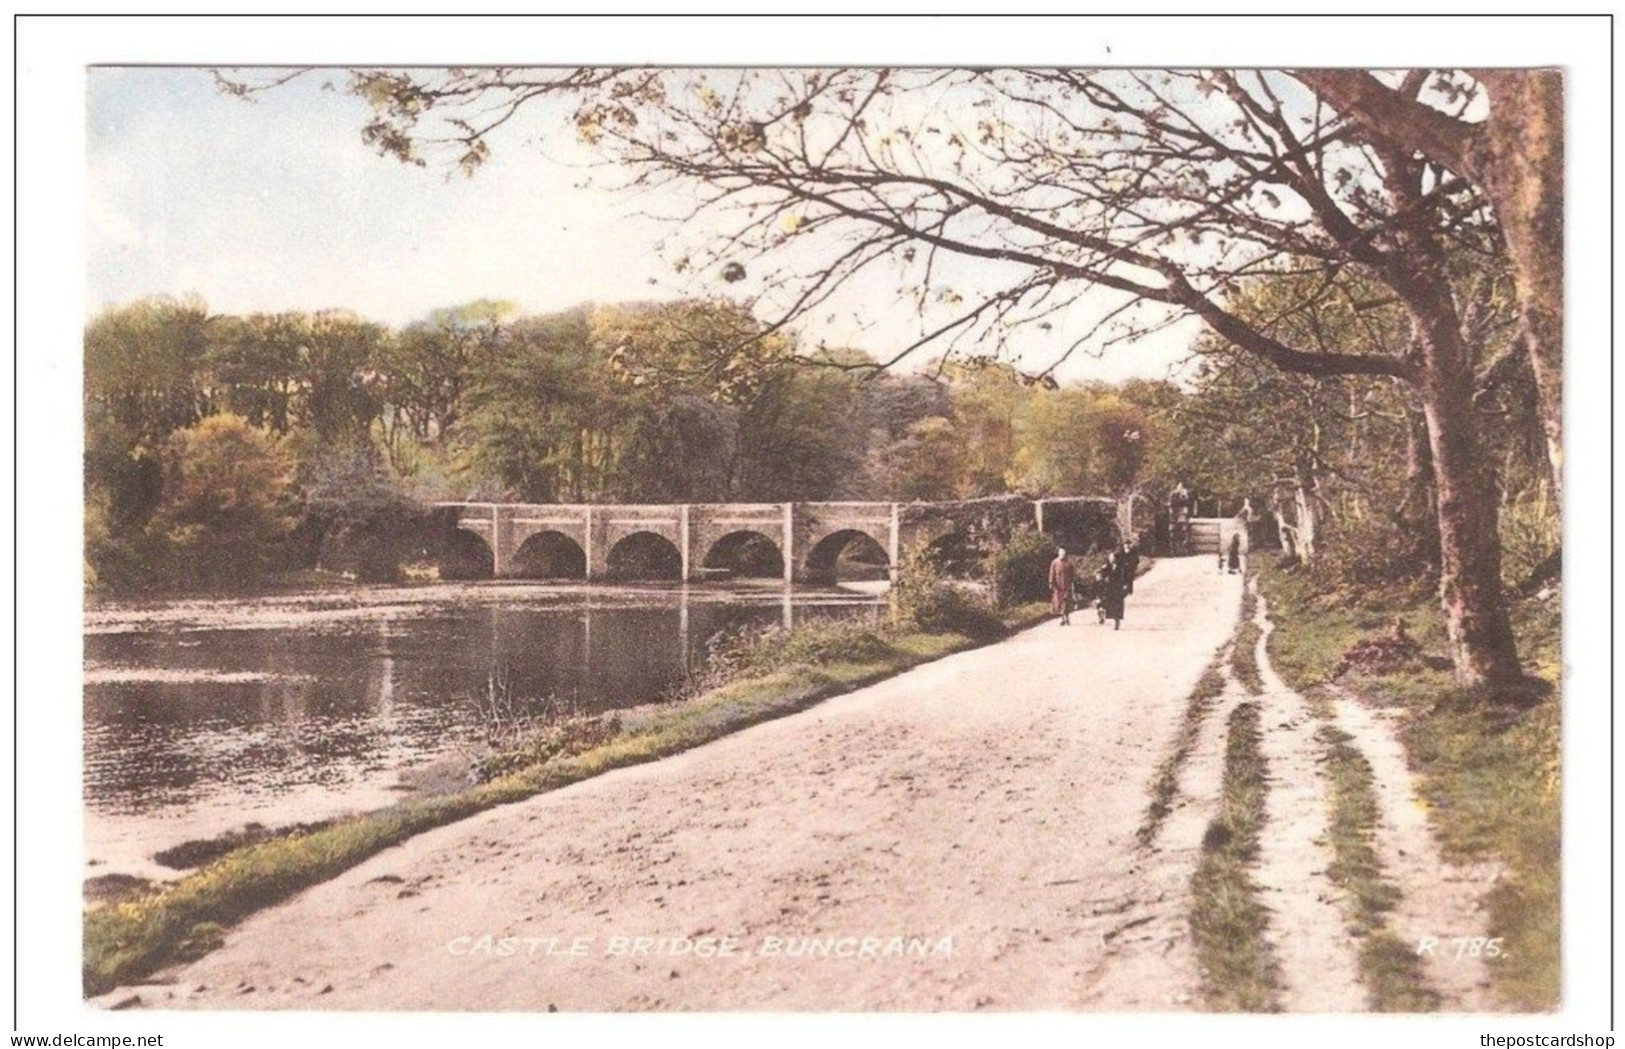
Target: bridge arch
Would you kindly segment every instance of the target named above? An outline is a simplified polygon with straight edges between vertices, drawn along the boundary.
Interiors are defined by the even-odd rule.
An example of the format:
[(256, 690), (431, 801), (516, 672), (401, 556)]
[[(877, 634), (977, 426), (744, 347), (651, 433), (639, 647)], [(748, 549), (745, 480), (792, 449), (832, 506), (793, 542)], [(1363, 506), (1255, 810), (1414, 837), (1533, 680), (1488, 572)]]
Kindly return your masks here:
[(585, 577), (587, 572), (586, 552), (579, 542), (564, 533), (556, 530), (545, 530), (534, 533), (525, 539), (514, 553), (506, 574), (523, 578), (558, 579), (580, 579)]
[(735, 577), (784, 578), (784, 554), (779, 544), (762, 532), (751, 529), (739, 529), (722, 535), (709, 546), (702, 562), (704, 569), (725, 570)]
[(683, 572), (683, 555), (678, 546), (668, 538), (652, 531), (640, 530), (624, 536), (609, 549), (606, 558), (607, 573), (610, 578), (648, 580), (681, 580)]
[(448, 580), (488, 579), (494, 577), (495, 557), (491, 546), (485, 537), (470, 529), (459, 527), (453, 530), (438, 553), (435, 564), (441, 578)]
[(887, 579), (891, 566), (884, 541), (861, 529), (852, 528), (834, 531), (819, 539), (808, 551), (805, 561), (805, 575), (810, 582), (831, 583), (843, 580), (874, 579)]

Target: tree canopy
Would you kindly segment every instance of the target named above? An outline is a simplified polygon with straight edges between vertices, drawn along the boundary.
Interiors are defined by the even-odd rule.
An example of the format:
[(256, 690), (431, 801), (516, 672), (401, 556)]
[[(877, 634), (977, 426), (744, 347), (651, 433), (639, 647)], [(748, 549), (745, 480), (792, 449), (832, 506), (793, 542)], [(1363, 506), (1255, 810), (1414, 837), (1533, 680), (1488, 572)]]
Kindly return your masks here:
[[(1396, 379), (1419, 406), (1428, 448), (1443, 605), (1458, 675), (1464, 682), (1515, 682), (1521, 673), (1500, 587), (1496, 481), (1475, 399), (1481, 354), (1459, 281), (1462, 257), (1509, 260), (1518, 299), (1519, 350), (1532, 372), (1554, 488), (1560, 485), (1561, 79), (1551, 72), (1048, 69), (356, 69), (348, 85), (372, 110), (361, 137), (380, 153), (420, 165), (439, 152), (471, 174), (485, 163), (502, 128), (539, 98), (567, 97), (575, 135), (598, 149), (632, 187), (673, 186), (691, 200), (673, 267), (733, 286), (768, 340), (857, 280), (892, 282), (918, 306), (923, 334), (873, 363), (883, 369), (927, 347), (994, 355), (1022, 328), (1062, 333), (1045, 377), (1076, 351), (1138, 339), (1183, 317), (1197, 317), (1223, 346), (1288, 374)], [(1322, 317), (1340, 297), (1355, 328), (1365, 313), (1389, 302), (1403, 338), (1335, 338), (1287, 322)], [(968, 456), (1001, 458), (1010, 423), (990, 402)], [(1274, 283), (1267, 312), (1239, 310), (1264, 280)], [(224, 89), (245, 96), (260, 86), (222, 74)], [(1376, 299), (1346, 298), (1369, 287)]]

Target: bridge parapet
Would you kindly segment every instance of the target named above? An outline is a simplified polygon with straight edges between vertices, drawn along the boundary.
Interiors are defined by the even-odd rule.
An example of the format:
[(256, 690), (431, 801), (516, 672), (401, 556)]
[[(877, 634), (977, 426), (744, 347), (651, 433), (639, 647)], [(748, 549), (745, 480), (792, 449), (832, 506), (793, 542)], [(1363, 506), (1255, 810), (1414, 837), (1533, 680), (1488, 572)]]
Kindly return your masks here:
[(456, 514), (456, 526), (477, 536), (491, 549), (493, 574), (500, 578), (521, 574), (528, 543), (573, 547), (582, 574), (588, 581), (609, 576), (619, 548), (629, 541), (670, 548), (681, 580), (703, 579), (706, 560), (721, 544), (751, 533), (774, 544), (782, 558), (785, 581), (824, 581), (834, 578), (836, 560), (848, 544), (863, 536), (879, 547), (894, 572), (904, 547), (963, 533), (998, 537), (1024, 526), (1059, 536), (1083, 526), (1092, 532), (1110, 528), (1113, 501), (1086, 497), (1038, 500), (1011, 496), (946, 503), (839, 501), (784, 503), (605, 504), (439, 503), (436, 507)]

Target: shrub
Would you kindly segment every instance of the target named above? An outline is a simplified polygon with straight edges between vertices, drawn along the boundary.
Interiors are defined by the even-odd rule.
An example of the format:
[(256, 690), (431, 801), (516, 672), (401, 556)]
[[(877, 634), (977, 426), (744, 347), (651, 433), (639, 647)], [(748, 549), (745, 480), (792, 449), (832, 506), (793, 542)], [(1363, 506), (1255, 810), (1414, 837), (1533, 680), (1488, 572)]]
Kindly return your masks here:
[(984, 597), (946, 579), (940, 567), (923, 547), (916, 546), (905, 551), (900, 561), (897, 580), (889, 593), (894, 622), (901, 628), (931, 633), (959, 633), (982, 641), (1004, 633), (1004, 625), (991, 602)]
[(820, 620), (800, 624), (789, 630), (776, 626), (750, 626), (727, 631), (712, 639), (704, 668), (692, 677), (684, 692), (697, 694), (741, 678), (764, 676), (796, 666), (815, 666), (837, 661), (868, 662), (883, 660), (893, 653), (889, 642), (872, 624), (855, 620)]
[(1392, 522), (1367, 518), (1340, 522), (1336, 530), (1318, 545), (1315, 559), (1308, 563), (1309, 570), (1328, 592), (1343, 597), (1350, 593), (1363, 594), (1378, 589), (1436, 586), (1438, 568), (1431, 551), (1434, 545), (1431, 537), (1400, 527)]
[(1025, 602), (1045, 599), (1048, 594), (1048, 567), (1056, 552), (1056, 545), (1051, 539), (1032, 528), (1021, 528), (1013, 533), (1008, 541), (983, 558), (983, 573), (992, 587), (995, 600), (1000, 607), (1008, 607)]
[(1546, 484), (1542, 482), (1531, 491), (1505, 505), (1500, 515), (1499, 528), (1502, 546), (1502, 575), (1504, 583), (1510, 587), (1520, 587), (1536, 572), (1559, 547), (1561, 542), (1561, 505), (1551, 498)]
[(580, 754), (610, 741), (620, 734), (621, 722), (618, 715), (612, 713), (600, 715), (568, 715), (526, 730), (500, 748), (474, 761), (470, 773), (471, 782), (483, 783), (542, 764), (552, 759)]

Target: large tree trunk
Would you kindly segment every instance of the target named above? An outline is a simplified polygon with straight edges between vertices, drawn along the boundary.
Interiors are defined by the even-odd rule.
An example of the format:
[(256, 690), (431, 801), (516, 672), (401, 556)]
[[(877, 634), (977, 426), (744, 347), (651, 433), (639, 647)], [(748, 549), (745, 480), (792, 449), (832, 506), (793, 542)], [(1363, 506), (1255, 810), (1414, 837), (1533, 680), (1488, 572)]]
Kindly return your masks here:
[(1456, 677), (1464, 686), (1513, 686), (1523, 678), (1501, 582), (1501, 557), (1495, 477), (1481, 437), (1474, 401), (1475, 357), (1465, 340), (1443, 252), (1420, 204), (1423, 169), (1407, 151), (1380, 149), (1387, 187), (1405, 217), (1395, 228), (1403, 249), (1390, 257), (1390, 282), (1404, 299), (1419, 360), (1412, 380), (1419, 393), (1428, 428), (1439, 536), (1440, 594)]
[(1531, 356), (1555, 494), (1562, 498), (1563, 264), (1563, 83), (1559, 70), (1497, 70), (1478, 74), (1490, 95), (1491, 114), (1477, 143), (1477, 177), (1492, 201), (1513, 263), (1520, 307), (1522, 333)]
[(1440, 593), (1457, 681), (1467, 685), (1506, 685), (1520, 680), (1521, 672), (1501, 584), (1498, 508), (1493, 477), (1482, 452), (1472, 394), (1472, 372), (1451, 317), (1438, 317), (1421, 332), (1422, 365), (1419, 384), (1427, 422), (1437, 508), (1440, 560)]

